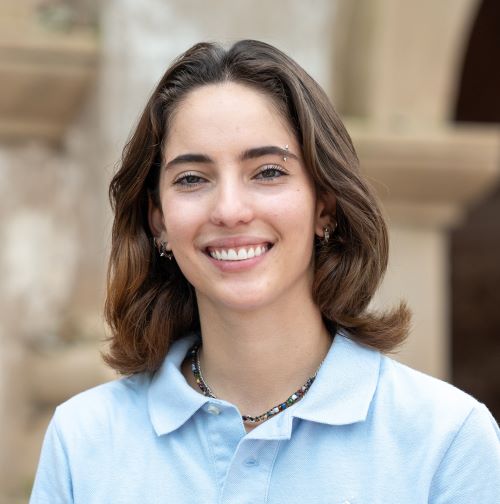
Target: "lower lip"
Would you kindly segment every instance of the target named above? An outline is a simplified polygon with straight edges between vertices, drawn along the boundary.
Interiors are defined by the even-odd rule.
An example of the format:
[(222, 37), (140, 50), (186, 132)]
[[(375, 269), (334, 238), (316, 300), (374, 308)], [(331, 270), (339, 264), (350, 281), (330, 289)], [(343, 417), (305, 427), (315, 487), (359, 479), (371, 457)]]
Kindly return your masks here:
[(243, 260), (235, 261), (219, 260), (215, 259), (211, 256), (209, 254), (205, 254), (212, 263), (220, 270), (224, 272), (236, 272), (245, 271), (250, 269), (261, 262), (267, 255), (271, 251), (270, 247), (265, 253), (255, 257)]

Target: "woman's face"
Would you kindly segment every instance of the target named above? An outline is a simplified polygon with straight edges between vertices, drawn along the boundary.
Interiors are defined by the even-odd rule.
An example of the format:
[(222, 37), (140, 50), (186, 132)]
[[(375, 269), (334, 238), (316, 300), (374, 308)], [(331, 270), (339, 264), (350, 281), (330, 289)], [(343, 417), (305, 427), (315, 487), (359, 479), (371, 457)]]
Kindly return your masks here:
[(313, 234), (322, 235), (322, 226), (329, 222), (322, 203), (317, 201), (313, 185), (306, 171), (295, 135), (267, 96), (241, 84), (224, 83), (203, 86), (189, 93), (176, 109), (166, 142), (160, 185), (161, 209), (150, 208), (150, 224), (154, 234), (167, 242), (182, 272), (195, 289), (200, 309), (208, 305), (239, 310), (253, 310), (280, 301), (301, 301), (304, 296), (310, 296), (313, 276)]

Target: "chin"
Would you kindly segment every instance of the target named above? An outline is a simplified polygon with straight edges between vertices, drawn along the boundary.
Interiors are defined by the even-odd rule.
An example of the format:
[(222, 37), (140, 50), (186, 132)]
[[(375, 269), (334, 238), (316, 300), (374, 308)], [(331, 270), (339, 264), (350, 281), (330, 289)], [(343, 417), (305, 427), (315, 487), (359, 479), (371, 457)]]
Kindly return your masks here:
[(269, 295), (261, 292), (246, 293), (245, 295), (240, 294), (242, 289), (238, 289), (238, 293), (222, 293), (218, 296), (204, 296), (210, 305), (219, 307), (225, 310), (231, 310), (237, 312), (249, 312), (261, 309), (262, 308), (268, 307), (272, 304), (272, 300)]

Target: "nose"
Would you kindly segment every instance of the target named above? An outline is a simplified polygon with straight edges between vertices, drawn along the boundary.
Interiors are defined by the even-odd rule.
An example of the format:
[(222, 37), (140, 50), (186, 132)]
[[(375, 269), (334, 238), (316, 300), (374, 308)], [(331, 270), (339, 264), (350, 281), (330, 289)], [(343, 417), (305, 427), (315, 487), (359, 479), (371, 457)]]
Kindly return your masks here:
[(218, 226), (235, 227), (239, 225), (249, 223), (252, 219), (254, 214), (251, 199), (245, 186), (244, 182), (230, 179), (219, 182), (217, 190), (214, 193), (214, 199), (211, 214), (211, 221)]

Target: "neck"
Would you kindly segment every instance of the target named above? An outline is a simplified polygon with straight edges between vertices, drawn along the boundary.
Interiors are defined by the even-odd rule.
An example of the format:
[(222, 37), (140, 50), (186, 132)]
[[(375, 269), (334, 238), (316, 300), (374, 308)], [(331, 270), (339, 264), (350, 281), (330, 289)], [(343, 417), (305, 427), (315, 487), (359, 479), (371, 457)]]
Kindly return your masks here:
[[(308, 303), (301, 303), (300, 308), (290, 303), (279, 307), (273, 306), (251, 312), (239, 313), (218, 309), (204, 309), (203, 303), (199, 303), (201, 328), (203, 344), (200, 353), (200, 363), (204, 379), (217, 397), (236, 405), (242, 414), (257, 416), (285, 400), (305, 383), (309, 377), (313, 376), (329, 349), (331, 342), (331, 337), (324, 325), (319, 310), (312, 300)], [(193, 380), (189, 365), (185, 372), (192, 386)]]

